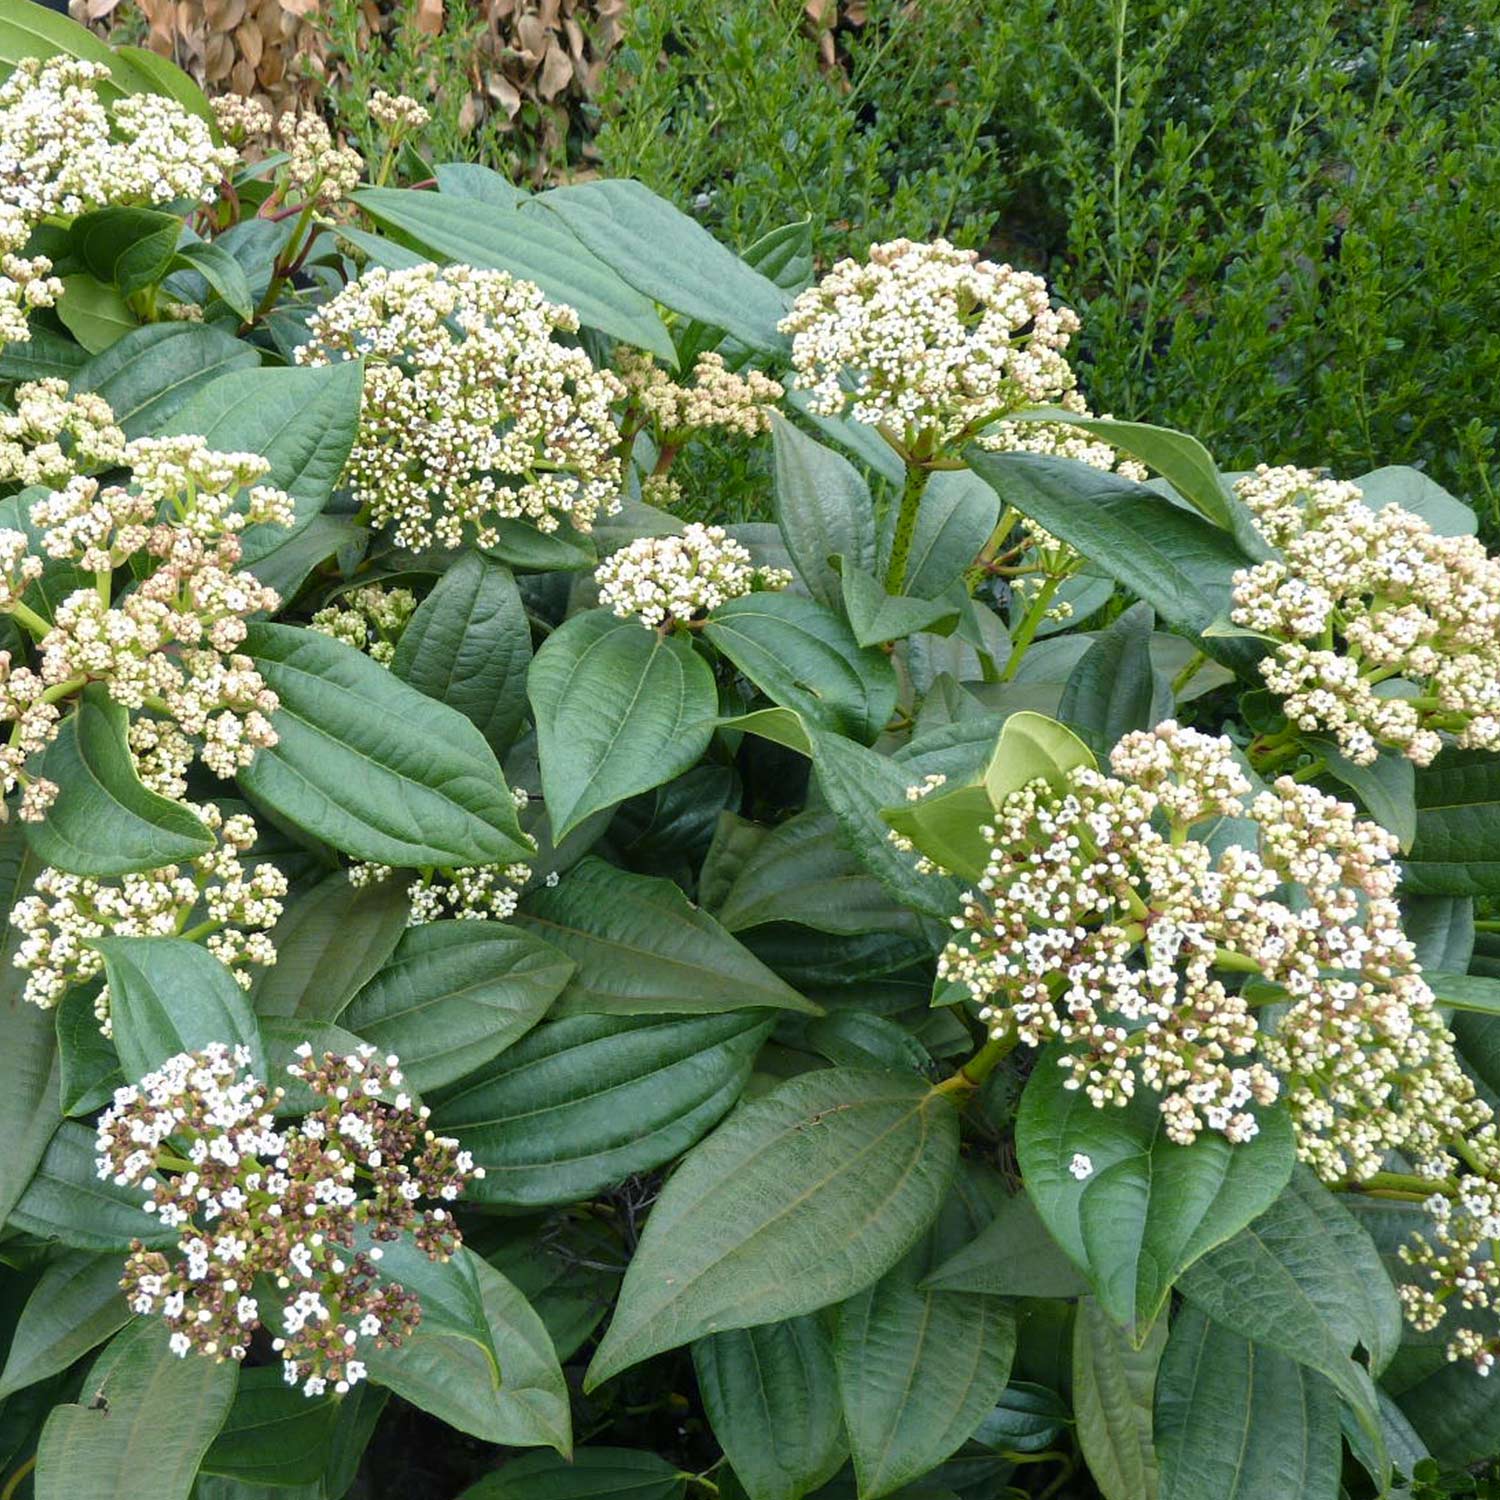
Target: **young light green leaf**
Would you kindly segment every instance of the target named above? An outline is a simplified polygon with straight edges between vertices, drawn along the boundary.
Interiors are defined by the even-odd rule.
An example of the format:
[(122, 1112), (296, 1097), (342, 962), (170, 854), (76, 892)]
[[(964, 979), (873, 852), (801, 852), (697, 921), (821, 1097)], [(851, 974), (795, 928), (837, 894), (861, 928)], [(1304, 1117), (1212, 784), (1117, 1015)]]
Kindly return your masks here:
[(949, 1099), (915, 1078), (853, 1069), (829, 1069), (802, 1075), (741, 1108), (683, 1161), (661, 1193), (627, 1273), (615, 1315), (585, 1378), (588, 1389), (648, 1357), (709, 1333), (800, 1315), (854, 1293), (881, 1276), (905, 1254), (935, 1215), (957, 1164), (957, 1113)]
[(615, 178), (557, 188), (538, 196), (527, 208), (545, 209), (556, 215), (584, 245), (633, 286), (658, 303), (712, 327), (721, 328), (752, 349), (780, 354), (788, 340), (776, 329), (790, 302), (786, 293), (715, 240), (702, 226), (639, 182)]
[(422, 692), (459, 710), (477, 726), (497, 755), (504, 755), (521, 727), (526, 699), (526, 676), (532, 653), (530, 629), (522, 599), (509, 569), (476, 553), (466, 553), (446, 572), (411, 617), (401, 635), (391, 666), (397, 676)]
[[(1027, 1190), (1052, 1235), (1084, 1274), (1104, 1310), (1142, 1344), (1178, 1276), (1200, 1256), (1227, 1240), (1269, 1207), (1289, 1180), (1294, 1160), (1291, 1127), (1283, 1111), (1263, 1112), (1258, 1135), (1248, 1142), (1232, 1146), (1223, 1136), (1205, 1131), (1189, 1146), (1169, 1141), (1156, 1097), (1142, 1088), (1125, 1108), (1096, 1108), (1082, 1090), (1068, 1090), (1054, 1055), (1042, 1056), (1026, 1087), (1017, 1117), (1017, 1150)], [(1077, 1155), (1085, 1157), (1091, 1169), (1080, 1178), (1070, 1169)]]
[(121, 292), (88, 274), (81, 272), (63, 278), (64, 294), (56, 304), (57, 315), (82, 347), (92, 354), (99, 354), (139, 324)]
[(535, 283), (551, 299), (575, 308), (584, 324), (657, 354), (675, 367), (676, 357), (671, 338), (649, 299), (633, 288), (561, 223), (547, 213), (502, 207), (457, 194), (369, 187), (354, 194), (355, 202), (379, 224), (443, 259), (483, 268), (504, 270)]
[(42, 757), (37, 773), (52, 781), (60, 790), (43, 821), (24, 825), (32, 847), (40, 861), (78, 875), (109, 877), (191, 860), (215, 847), (213, 834), (187, 806), (151, 791), (141, 783), (127, 740), (128, 711), (113, 701), (102, 682), (87, 686), (76, 711), (66, 718)]
[(846, 568), (874, 573), (876, 550), (873, 502), (866, 484), (850, 461), (821, 444), (780, 416), (772, 415), (774, 479), (777, 523), (801, 579), (816, 602), (837, 609), (843, 592), (840, 577), (829, 561), (836, 556), (842, 558)]
[(201, 945), (178, 938), (107, 938), (92, 941), (104, 957), (115, 1043), (126, 1077), (136, 1080), (175, 1054), (200, 1050), (212, 1042), (249, 1048), (252, 1059), (250, 1071), (263, 1080), (266, 1076), (263, 1052), (250, 1000), (223, 964)]
[(199, 1464), (230, 1408), (239, 1371), (237, 1363), (181, 1358), (168, 1349), (169, 1329), (161, 1319), (144, 1318), (133, 1321), (103, 1352), (84, 1379), (78, 1403), (54, 1407), (43, 1429), (37, 1453), (35, 1496), (43, 1500), (188, 1500)]
[(252, 623), (243, 648), (281, 701), (272, 719), (279, 743), (260, 751), (239, 778), (252, 795), (305, 831), (356, 858), (402, 867), (501, 864), (523, 859), (530, 849), (517, 821), (515, 805), (488, 744), (465, 716), (408, 686), (363, 653), (319, 633), (282, 625)]
[(439, 921), (409, 929), (381, 970), (361, 989), (342, 1016), (342, 1023), (384, 1052), (396, 1052), (413, 1087), (427, 1092), (474, 1071), (523, 1036), (547, 1011), (573, 972), (573, 963), (555, 948), (503, 922)]
[(749, 1500), (798, 1500), (830, 1479), (847, 1456), (832, 1344), (821, 1318), (805, 1316), (773, 1323), (708, 1335), (692, 1345), (694, 1367), (708, 1420)]
[(712, 669), (679, 635), (662, 636), (600, 608), (571, 618), (549, 636), (533, 661), (526, 684), (537, 726), (544, 794), (555, 839), (561, 839), (593, 813), (666, 782), (695, 765), (708, 745), (718, 705)]
[(766, 1013), (739, 1011), (719, 1015), (652, 1017), (580, 1016), (543, 1024), (434, 1106), (434, 1125), (459, 1136), (487, 1174), (466, 1190), (472, 1201), (537, 1206), (576, 1201), (679, 1156), (722, 1118), (744, 1089), (755, 1054), (771, 1029)]
[(48, 1265), (22, 1308), (0, 1376), (0, 1398), (65, 1369), (120, 1328), (131, 1316), (120, 1287), (121, 1263), (119, 1255), (75, 1250), (66, 1252)]
[(1176, 1315), (1158, 1373), (1155, 1422), (1161, 1500), (1289, 1500), (1293, 1495), (1308, 1500), (1335, 1500), (1338, 1490), (1340, 1451), (1338, 1400), (1327, 1380), (1272, 1349), (1264, 1349), (1215, 1324), (1191, 1306)]
[(1166, 1320), (1158, 1320), (1138, 1350), (1091, 1296), (1080, 1299), (1074, 1323), (1073, 1361), (1074, 1411), (1079, 1445), (1092, 1476), (1105, 1500), (1157, 1500), (1159, 1478), (1153, 1431), (1153, 1407), (1157, 1371), (1167, 1340)]
[(761, 1007), (817, 1013), (821, 1011), (780, 980), (707, 913), (692, 905), (672, 881), (634, 874), (590, 857), (568, 872), (553, 889), (541, 888), (530, 894), (514, 920), (575, 964), (555, 1015), (703, 1013)]

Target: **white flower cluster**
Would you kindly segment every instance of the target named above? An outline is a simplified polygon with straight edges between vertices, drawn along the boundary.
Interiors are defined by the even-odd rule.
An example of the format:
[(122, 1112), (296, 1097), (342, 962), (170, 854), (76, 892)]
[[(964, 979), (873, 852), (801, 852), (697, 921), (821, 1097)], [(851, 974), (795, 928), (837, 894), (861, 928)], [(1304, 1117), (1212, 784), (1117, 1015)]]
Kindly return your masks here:
[(1450, 732), (1460, 746), (1500, 751), (1500, 565), (1475, 537), (1439, 537), (1425, 520), (1393, 503), (1376, 512), (1362, 502), (1359, 488), (1294, 467), (1261, 467), (1235, 485), (1264, 535), (1282, 556), (1236, 573), (1232, 621), (1282, 642), (1260, 664), (1265, 681), (1297, 729), (1331, 733), (1349, 760), (1369, 765), (1384, 745), (1397, 749), (1421, 766), (1431, 762)]
[[(1441, 1325), (1454, 1298), (1462, 1310), (1493, 1315), (1500, 1311), (1500, 1267), (1494, 1256), (1494, 1244), (1500, 1240), (1500, 1185), (1484, 1177), (1466, 1174), (1459, 1178), (1451, 1193), (1436, 1192), (1423, 1204), (1433, 1224), (1431, 1239), (1419, 1232), (1398, 1251), (1402, 1261), (1417, 1271), (1418, 1281), (1400, 1286), (1399, 1293), (1408, 1320), (1420, 1332), (1431, 1332)], [(1481, 1375), (1489, 1375), (1500, 1352), (1500, 1334), (1460, 1324), (1452, 1328), (1446, 1351), (1450, 1360), (1471, 1359)], [(1491, 1133), (1480, 1145), (1491, 1159), (1485, 1163), (1492, 1173), (1500, 1168), (1500, 1156)]]
[(349, 591), (312, 615), (308, 627), (368, 653), (379, 664), (389, 666), (393, 660), (398, 642), (418, 603), (411, 590), (372, 584)]
[[(14, 903), (9, 919), (23, 936), (14, 956), (15, 965), (27, 973), (23, 998), (43, 1008), (54, 1008), (70, 988), (91, 982), (103, 973), (103, 956), (89, 945), (92, 939), (113, 936), (181, 936), (196, 913), (200, 921), (191, 929), (245, 988), (251, 983), (246, 965), (266, 966), (275, 962), (275, 950), (266, 934), (280, 917), (288, 882), (278, 869), (264, 861), (248, 869), (245, 857), (258, 836), (253, 820), (243, 813), (225, 817), (215, 803), (192, 807), (216, 835), (219, 844), (187, 866), (169, 865), (108, 880), (73, 875), (48, 867), (38, 872), (30, 893)], [(94, 1003), (104, 1034), (110, 1033), (110, 998), (106, 984)]]
[(398, 546), (458, 548), (470, 526), (480, 546), (493, 545), (501, 518), (523, 518), (550, 532), (564, 519), (586, 532), (599, 512), (619, 509), (621, 471), (611, 407), (625, 394), (614, 374), (595, 370), (583, 350), (557, 342), (554, 334), (577, 332), (579, 319), (571, 309), (548, 302), (536, 286), (498, 271), (424, 265), (397, 271), (374, 268), (333, 298), (308, 321), (312, 339), (297, 352), (298, 363), (316, 365), (357, 357), (366, 361), (360, 429), (344, 477), (377, 525), (392, 525)]
[[(977, 890), (966, 893), (938, 973), (967, 987), (996, 1038), (1014, 1034), (1031, 1047), (1055, 1039), (1065, 1044), (1068, 1081), (1100, 1107), (1122, 1104), (1142, 1085), (1157, 1094), (1170, 1138), (1187, 1143), (1206, 1127), (1243, 1141), (1258, 1129), (1249, 1105), (1286, 1099), (1303, 1159), (1328, 1181), (1374, 1174), (1389, 1151), (1402, 1151), (1435, 1176), (1446, 1170), (1445, 1143), (1489, 1117), (1457, 1062), (1437, 1006), (1399, 924), (1394, 839), (1349, 806), (1286, 777), (1255, 795), (1225, 740), (1167, 723), (1123, 738), (1111, 756), (1113, 775), (1076, 769), (1064, 793), (1039, 780), (1008, 797), (996, 817), (991, 857)], [(1268, 1030), (1236, 982), (1248, 973), (1270, 981), (1287, 1009)], [(1193, 830), (1227, 817), (1249, 820), (1257, 845), (1233, 845), (1216, 854)]]
[[(274, 1323), (271, 1346), (282, 1358), (284, 1379), (311, 1397), (345, 1393), (368, 1374), (359, 1340), (396, 1346), (417, 1326), (422, 1310), (416, 1294), (380, 1274), (381, 1242), (397, 1241), (409, 1228), (418, 1247), (434, 1260), (450, 1259), (461, 1240), (450, 1208), (417, 1209), (423, 1196), (450, 1204), (482, 1171), (456, 1142), (427, 1128), (428, 1109), (411, 1099), (395, 1054), (380, 1059), (368, 1044), (349, 1055), (315, 1057), (305, 1041), (286, 1070), (316, 1095), (319, 1106), (297, 1124), (279, 1125), (273, 1112), (284, 1096), (249, 1074), (250, 1050), (214, 1042), (200, 1052), (177, 1054), (136, 1084), (119, 1089), (97, 1124), (98, 1178), (145, 1192), (144, 1211), (178, 1234), (177, 1262), (134, 1241), (120, 1282), (132, 1313), (161, 1316), (171, 1330), (169, 1348), (181, 1358), (195, 1350), (219, 1362), (244, 1359), (256, 1328)], [(261, 1300), (273, 1287), (280, 1296), (275, 1317), (263, 1320)], [(375, 1243), (357, 1249), (360, 1232)]]
[(382, 90), (376, 90), (369, 99), (367, 108), (371, 119), (392, 135), (403, 135), (424, 129), (430, 122), (430, 112), (416, 100), (404, 94), (392, 95)]
[[(533, 869), (523, 862), (509, 864), (424, 871), (417, 873), (406, 889), (410, 907), (408, 926), (414, 927), (445, 919), (505, 921), (515, 912), (522, 889), (531, 878)], [(357, 887), (384, 882), (396, 874), (392, 866), (367, 862), (351, 864), (347, 872), (350, 883)]]
[(286, 152), (288, 158), (282, 172), (289, 188), (295, 189), (298, 201), (333, 205), (347, 197), (359, 184), (364, 170), (364, 160), (353, 148), (337, 143), (325, 121), (315, 112), (295, 113), (290, 111), (279, 116), (273, 131), (273, 139), (278, 148)]
[(209, 102), (220, 132), (224, 139), (239, 147), (267, 136), (273, 127), (273, 115), (266, 105), (252, 98), (233, 93), (214, 96)]
[(691, 384), (678, 384), (649, 354), (623, 347), (616, 351), (615, 368), (625, 386), (634, 414), (652, 433), (661, 449), (678, 449), (695, 433), (714, 428), (749, 438), (770, 430), (772, 408), (785, 396), (782, 385), (754, 368), (743, 375), (729, 369), (722, 354), (711, 351), (698, 355)]
[(907, 450), (949, 448), (1017, 409), (1056, 401), (1073, 389), (1075, 378), (1062, 352), (1080, 325), (1072, 311), (1051, 307), (1046, 283), (1035, 275), (985, 261), (940, 239), (927, 245), (903, 239), (871, 247), (867, 265), (845, 259), (796, 299), (780, 330), (793, 335), (792, 360), (798, 386), (811, 392), (814, 411), (836, 415), (848, 405), (856, 421), (889, 429)]
[(102, 65), (62, 56), (21, 60), (0, 87), (0, 340), (27, 340), (27, 314), (33, 307), (52, 305), (63, 290), (45, 257), (25, 258), (19, 254), (38, 225), (50, 216), (68, 218), (112, 204), (167, 204), (182, 199), (209, 201), (238, 158), (231, 148), (216, 146), (206, 123), (170, 100), (154, 94), (129, 95), (107, 106), (98, 91), (110, 71)]
[(759, 590), (780, 590), (792, 582), (792, 575), (784, 569), (755, 567), (748, 550), (719, 527), (690, 522), (680, 536), (642, 537), (611, 555), (594, 571), (601, 604), (622, 619), (637, 618), (649, 629), (700, 616), (731, 599)]
[(13, 411), (0, 411), (0, 483), (58, 488), (80, 473), (116, 465), (124, 460), (126, 440), (107, 401), (89, 391), (70, 396), (66, 380), (50, 378), (17, 386), (12, 397)]

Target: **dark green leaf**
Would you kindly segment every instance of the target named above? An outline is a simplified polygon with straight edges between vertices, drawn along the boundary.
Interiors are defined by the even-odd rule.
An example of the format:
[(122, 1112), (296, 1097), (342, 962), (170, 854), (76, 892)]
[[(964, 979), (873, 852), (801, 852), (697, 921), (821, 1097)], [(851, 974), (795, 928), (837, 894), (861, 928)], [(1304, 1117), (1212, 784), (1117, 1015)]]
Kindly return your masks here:
[(504, 864), (524, 857), (528, 850), (516, 818), (516, 808), (488, 744), (466, 717), (406, 685), (360, 651), (318, 633), (288, 626), (258, 623), (250, 625), (244, 648), (281, 702), (272, 720), (279, 743), (259, 752), (239, 778), (252, 795), (308, 833), (355, 857), (401, 867)]
[(1448, 749), (1416, 775), (1416, 836), (1404, 863), (1404, 894), (1478, 896), (1500, 893), (1500, 757), (1489, 751)]
[(838, 572), (830, 565), (830, 557), (841, 557), (848, 568), (873, 572), (876, 552), (873, 503), (867, 485), (850, 462), (777, 415), (772, 425), (775, 493), (778, 526), (801, 579), (815, 600), (833, 609), (839, 606), (843, 590)]
[(744, 250), (741, 259), (784, 291), (795, 294), (807, 286), (812, 279), (814, 266), (811, 219), (810, 215), (769, 231)]
[(675, 365), (674, 344), (650, 301), (595, 256), (566, 228), (547, 214), (503, 208), (451, 193), (371, 188), (355, 193), (355, 200), (377, 222), (447, 260), (483, 268), (504, 270), (535, 283), (551, 299), (576, 309), (584, 324), (657, 354)]
[(116, 1050), (111, 1039), (102, 1034), (95, 1006), (101, 983), (96, 982), (87, 986), (70, 988), (55, 1009), (60, 1074), (59, 1098), (63, 1114), (70, 1116), (90, 1115), (108, 1103), (114, 1091), (125, 1082)]
[(822, 1321), (813, 1315), (710, 1335), (693, 1344), (694, 1367), (708, 1420), (749, 1500), (797, 1500), (829, 1480), (847, 1456), (831, 1341)]
[(992, 487), (967, 469), (939, 471), (931, 475), (921, 500), (903, 590), (906, 595), (933, 600), (959, 581), (989, 541), (999, 519), (1000, 503)]
[(520, 1038), (540, 1019), (563, 988), (574, 965), (554, 948), (513, 927), (494, 921), (440, 921), (417, 926), (406, 933), (383, 968), (361, 989), (341, 1018), (344, 1024), (381, 1050), (398, 1054), (411, 1084), (419, 1090), (431, 1090), (474, 1071)]
[(311, 1399), (299, 1387), (287, 1385), (279, 1365), (242, 1369), (229, 1413), (202, 1460), (202, 1472), (232, 1477), (248, 1484), (275, 1486), (315, 1484), (321, 1479), (340, 1404), (332, 1393)]
[(1411, 851), (1417, 833), (1416, 768), (1410, 760), (1398, 752), (1386, 750), (1370, 765), (1358, 765), (1342, 755), (1332, 738), (1317, 736), (1308, 739), (1326, 761), (1328, 774), (1353, 791), (1369, 816), (1396, 836), (1403, 852)]
[(901, 639), (918, 631), (950, 629), (958, 622), (961, 605), (948, 599), (939, 600), (890, 596), (872, 574), (845, 562), (841, 571), (843, 609), (858, 644), (866, 647)]
[(1159, 1475), (1153, 1440), (1153, 1407), (1157, 1371), (1167, 1340), (1166, 1320), (1157, 1320), (1141, 1349), (1133, 1348), (1128, 1338), (1091, 1297), (1081, 1298), (1074, 1324), (1073, 1366), (1074, 1409), (1079, 1447), (1104, 1500), (1157, 1500)]
[(1156, 1434), (1162, 1500), (1334, 1500), (1338, 1494), (1340, 1441), (1337, 1395), (1325, 1379), (1274, 1350), (1264, 1349), (1214, 1324), (1190, 1306), (1176, 1316), (1157, 1377)]
[(459, 710), (481, 731), (498, 756), (508, 749), (522, 724), (526, 697), (526, 676), (531, 657), (531, 636), (525, 608), (510, 570), (475, 553), (466, 553), (453, 565), (414, 613), (402, 633), (391, 666), (396, 675), (420, 691)]
[(261, 1079), (267, 1077), (259, 1036), (249, 999), (226, 967), (203, 946), (177, 938), (108, 938), (96, 938), (92, 944), (104, 955), (115, 1043), (125, 1075), (136, 1081), (176, 1054), (201, 1050), (211, 1042), (246, 1046), (253, 1056), (249, 1072)]
[(1169, 684), (1155, 672), (1150, 649), (1155, 617), (1149, 604), (1137, 604), (1126, 610), (1113, 624), (1100, 633), (1068, 678), (1059, 707), (1059, 717), (1077, 730), (1097, 754), (1106, 755), (1126, 732), (1149, 729), (1171, 715), (1172, 697)]
[(1027, 1297), (1074, 1297), (1086, 1290), (1086, 1283), (1049, 1233), (1027, 1194), (1021, 1191), (1006, 1201), (975, 1239), (937, 1266), (923, 1282), (924, 1287)]
[(255, 310), (252, 290), (244, 270), (234, 255), (215, 242), (199, 241), (180, 246), (173, 263), (199, 273), (223, 302), (243, 320), (251, 319)]
[(232, 370), (259, 365), (258, 352), (216, 326), (194, 323), (150, 324), (130, 331), (101, 353), (90, 358), (71, 374), (72, 389), (95, 392), (108, 401), (123, 432), (131, 439), (155, 432), (199, 389)]
[(212, 833), (188, 807), (151, 791), (141, 783), (127, 741), (128, 711), (110, 698), (104, 684), (89, 684), (76, 711), (66, 718), (42, 758), (37, 771), (60, 789), (43, 822), (26, 824), (27, 836), (39, 860), (78, 875), (109, 877), (188, 861), (216, 847)]
[(931, 1222), (954, 1174), (957, 1152), (957, 1114), (948, 1097), (931, 1092), (924, 1081), (860, 1070), (830, 1069), (804, 1075), (743, 1106), (681, 1164), (662, 1190), (630, 1265), (613, 1320), (587, 1374), (588, 1389), (656, 1353), (709, 1333), (797, 1316), (852, 1294), (890, 1270)]
[(103, 1351), (84, 1380), (79, 1403), (54, 1407), (40, 1438), (35, 1479), (36, 1500), (187, 1500), (199, 1463), (230, 1408), (239, 1369), (234, 1362), (217, 1363), (202, 1357), (181, 1358), (169, 1351), (167, 1325), (159, 1319), (137, 1319)]
[(406, 930), (409, 912), (404, 880), (396, 879), (355, 886), (344, 871), (337, 871), (291, 901), (271, 935), (277, 956), (275, 964), (261, 971), (251, 995), (257, 1015), (331, 1021), (338, 1018), (352, 997), (385, 963)]
[(68, 1251), (49, 1264), (32, 1290), (17, 1322), (0, 1379), (0, 1398), (61, 1371), (123, 1326), (131, 1316), (120, 1287), (122, 1264), (118, 1254)]
[(688, 641), (677, 635), (664, 636), (601, 609), (575, 616), (550, 635), (532, 662), (527, 687), (537, 726), (544, 794), (555, 839), (561, 839), (591, 814), (674, 778), (696, 763), (709, 743), (718, 702), (712, 671)]
[(650, 1453), (618, 1448), (580, 1448), (567, 1463), (550, 1454), (528, 1454), (512, 1461), (464, 1491), (458, 1500), (682, 1500), (686, 1476), (673, 1465)]
[(567, 873), (554, 889), (540, 888), (528, 896), (516, 920), (576, 964), (556, 1014), (619, 1014), (705, 1013), (754, 1007), (782, 1008), (818, 1014), (818, 1009), (781, 981), (708, 914), (693, 906), (670, 880), (635, 875), (590, 857)]
[(860, 646), (843, 619), (811, 600), (789, 593), (757, 593), (730, 600), (713, 611), (703, 631), (708, 640), (746, 674), (772, 701), (801, 715), (805, 722), (868, 743), (883, 731), (896, 703), (896, 677), (888, 656), (879, 650)]
[[(1231, 1145), (1222, 1135), (1205, 1131), (1189, 1146), (1169, 1141), (1156, 1096), (1143, 1087), (1125, 1108), (1096, 1108), (1083, 1091), (1065, 1089), (1066, 1074), (1051, 1053), (1043, 1055), (1024, 1092), (1017, 1122), (1017, 1151), (1026, 1187), (1048, 1229), (1086, 1277), (1104, 1309), (1141, 1343), (1158, 1315), (1176, 1278), (1200, 1256), (1227, 1240), (1269, 1207), (1290, 1178), (1294, 1157), (1291, 1128), (1283, 1111), (1263, 1112), (1258, 1135), (1245, 1144)], [(1076, 1154), (1087, 1156), (1092, 1168), (1081, 1180), (1069, 1169)]]
[(684, 1017), (581, 1016), (542, 1024), (459, 1089), (448, 1093), (434, 1109), (434, 1126), (458, 1135), (487, 1174), (467, 1190), (470, 1200), (538, 1206), (578, 1201), (635, 1173), (652, 1170), (686, 1150), (725, 1114), (744, 1088), (754, 1055), (771, 1028), (764, 1012)]
[(788, 341), (776, 328), (791, 300), (779, 287), (723, 247), (700, 225), (638, 181), (611, 178), (555, 189), (532, 200), (536, 208), (550, 210), (595, 254), (630, 284), (658, 303), (705, 324), (722, 329), (753, 349), (779, 353)]
[(121, 295), (128, 297), (159, 281), (171, 264), (184, 221), (173, 215), (139, 207), (109, 207), (81, 215), (73, 221), (70, 232), (72, 248), (88, 271), (102, 282), (113, 283)]

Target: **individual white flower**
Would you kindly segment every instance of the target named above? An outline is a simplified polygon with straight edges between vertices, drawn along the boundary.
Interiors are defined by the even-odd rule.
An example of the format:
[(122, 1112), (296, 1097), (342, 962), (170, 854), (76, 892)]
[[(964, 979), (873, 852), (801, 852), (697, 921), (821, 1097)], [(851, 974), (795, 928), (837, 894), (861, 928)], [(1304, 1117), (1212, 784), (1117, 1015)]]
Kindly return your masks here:
[(1078, 1181), (1084, 1181), (1093, 1174), (1094, 1166), (1091, 1158), (1087, 1153), (1077, 1152), (1072, 1156), (1068, 1169), (1070, 1174)]

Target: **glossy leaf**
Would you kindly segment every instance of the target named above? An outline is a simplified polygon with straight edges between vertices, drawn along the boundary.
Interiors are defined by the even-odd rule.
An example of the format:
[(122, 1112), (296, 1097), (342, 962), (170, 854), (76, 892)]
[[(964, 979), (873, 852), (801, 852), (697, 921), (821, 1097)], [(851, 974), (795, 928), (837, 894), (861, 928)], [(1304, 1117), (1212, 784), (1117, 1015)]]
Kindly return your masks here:
[(863, 478), (847, 459), (813, 439), (779, 415), (772, 418), (775, 499), (778, 526), (801, 579), (814, 600), (830, 608), (839, 608), (842, 594), (841, 578), (829, 559), (842, 557), (845, 567), (874, 573), (876, 551), (873, 502)]
[(434, 1125), (458, 1136), (487, 1174), (466, 1191), (471, 1201), (537, 1206), (576, 1201), (671, 1160), (696, 1142), (725, 1114), (744, 1088), (754, 1054), (771, 1028), (765, 1013), (740, 1011), (721, 1015), (682, 1017), (580, 1016), (543, 1024), (435, 1105)]
[[(1045, 1053), (1025, 1089), (1017, 1120), (1017, 1151), (1026, 1187), (1048, 1229), (1085, 1276), (1105, 1311), (1141, 1342), (1159, 1314), (1176, 1279), (1200, 1256), (1227, 1240), (1269, 1207), (1290, 1178), (1294, 1155), (1290, 1125), (1284, 1113), (1269, 1110), (1261, 1115), (1259, 1132), (1250, 1142), (1232, 1146), (1220, 1135), (1205, 1131), (1188, 1147), (1169, 1141), (1156, 1097), (1143, 1088), (1125, 1108), (1097, 1109), (1082, 1091), (1064, 1089), (1065, 1072)], [(1069, 1168), (1076, 1154), (1087, 1156), (1092, 1170), (1080, 1180)]]
[(424, 865), (459, 866), (513, 862), (529, 852), (516, 818), (516, 809), (493, 754), (476, 727), (455, 710), (416, 691), (356, 649), (315, 632), (282, 625), (251, 624), (243, 647), (281, 702), (272, 719), (279, 743), (258, 753), (239, 778), (251, 795), (311, 834), (356, 858), (405, 867)]
[(0, 1380), (0, 1398), (61, 1371), (118, 1330), (131, 1316), (120, 1287), (121, 1263), (118, 1254), (68, 1250), (49, 1264), (27, 1298), (13, 1333)]
[(649, 1356), (712, 1332), (800, 1315), (858, 1291), (891, 1269), (930, 1223), (956, 1169), (957, 1119), (952, 1103), (919, 1080), (862, 1070), (830, 1069), (806, 1074), (741, 1107), (679, 1166), (662, 1191), (627, 1272), (615, 1315), (586, 1376), (589, 1389)]
[(756, 1006), (819, 1013), (817, 1008), (789, 987), (729, 934), (713, 917), (691, 904), (672, 881), (637, 875), (590, 857), (567, 873), (555, 887), (530, 893), (515, 921), (576, 965), (555, 1014), (616, 1014), (710, 1013)]
[(426, 1092), (472, 1072), (521, 1038), (547, 1011), (573, 971), (573, 963), (553, 947), (512, 926), (497, 921), (436, 921), (409, 929), (383, 967), (362, 988), (342, 1016), (342, 1023), (382, 1051), (396, 1053), (413, 1087)]
[(602, 609), (575, 616), (551, 634), (533, 659), (527, 686), (537, 728), (544, 794), (555, 839), (561, 839), (591, 814), (674, 778), (694, 765), (707, 747), (718, 706), (712, 671), (687, 641), (676, 635), (664, 637)]

